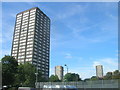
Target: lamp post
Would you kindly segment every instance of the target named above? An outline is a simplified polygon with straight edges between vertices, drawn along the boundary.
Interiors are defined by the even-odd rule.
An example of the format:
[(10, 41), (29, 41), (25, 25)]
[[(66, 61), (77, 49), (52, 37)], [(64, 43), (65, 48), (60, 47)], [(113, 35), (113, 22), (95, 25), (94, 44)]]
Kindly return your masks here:
[(37, 89), (37, 85), (38, 77), (38, 67), (35, 74), (36, 75), (36, 79), (35, 86)]
[(67, 68), (67, 74), (68, 72), (68, 67), (65, 63), (64, 67), (65, 65)]
[(36, 73), (35, 72), (36, 78), (35, 87), (37, 88), (38, 76), (38, 59), (37, 62)]
[(35, 87), (37, 88), (38, 76), (38, 59), (37, 62), (36, 73), (35, 72), (36, 78)]

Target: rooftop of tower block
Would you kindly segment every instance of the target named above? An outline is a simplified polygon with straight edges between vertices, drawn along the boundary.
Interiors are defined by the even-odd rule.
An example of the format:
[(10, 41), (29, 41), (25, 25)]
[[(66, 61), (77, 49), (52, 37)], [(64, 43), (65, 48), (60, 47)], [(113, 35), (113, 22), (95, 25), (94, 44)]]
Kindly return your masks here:
[(33, 8), (28, 9), (21, 12), (16, 15), (18, 15), (22, 13), (26, 12), (33, 9), (37, 9), (41, 12), (47, 17), (50, 19), (46, 14), (37, 7), (33, 7)]

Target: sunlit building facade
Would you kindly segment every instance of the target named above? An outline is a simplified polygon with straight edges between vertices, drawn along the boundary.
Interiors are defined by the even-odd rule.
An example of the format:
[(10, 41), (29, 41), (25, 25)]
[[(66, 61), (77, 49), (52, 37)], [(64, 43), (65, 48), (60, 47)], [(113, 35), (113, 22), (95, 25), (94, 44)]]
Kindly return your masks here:
[(96, 68), (96, 76), (99, 78), (103, 78), (103, 66), (101, 65), (97, 65)]
[(49, 76), (49, 60), (50, 42), (50, 21), (49, 17), (42, 12), (39, 8), (35, 7), (25, 11), (21, 12), (16, 15), (16, 19), (14, 31), (12, 47), (12, 53), (11, 51), (12, 56), (14, 56), (16, 60), (20, 63), (24, 64), (25, 62), (29, 62), (33, 64), (42, 72), (43, 76), (45, 76), (47, 79)]
[(57, 75), (59, 79), (59, 80), (63, 80), (63, 67), (61, 66), (55, 66), (55, 75)]

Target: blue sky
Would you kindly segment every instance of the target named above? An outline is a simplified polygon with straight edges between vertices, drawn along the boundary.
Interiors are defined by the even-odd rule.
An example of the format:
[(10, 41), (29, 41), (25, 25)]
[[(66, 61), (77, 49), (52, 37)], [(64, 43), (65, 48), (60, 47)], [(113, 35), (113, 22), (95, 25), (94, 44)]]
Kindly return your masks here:
[[(82, 79), (91, 77), (91, 76), (95, 75), (95, 65), (102, 64), (104, 68), (104, 74), (109, 71), (112, 71), (118, 68), (117, 62), (118, 52), (118, 19), (117, 2), (106, 3), (104, 2), (100, 3), (96, 2), (78, 2), (74, 3), (66, 2), (49, 2), (51, 3), (35, 2), (32, 3), (28, 2), (15, 2), (4, 3), (6, 2), (2, 3), (2, 38), (0, 41), (2, 44), (2, 53), (0, 57), (2, 57), (5, 55), (10, 55), (12, 43), (13, 34), (15, 22), (15, 18), (16, 14), (20, 12), (28, 9), (34, 7), (38, 7), (46, 14), (50, 17), (51, 21), (51, 32), (50, 59), (50, 74), (54, 74), (54, 68), (56, 65), (60, 65), (64, 66), (64, 64), (67, 64), (69, 68), (69, 72), (79, 73)], [(66, 67), (65, 69), (65, 74), (66, 72)]]

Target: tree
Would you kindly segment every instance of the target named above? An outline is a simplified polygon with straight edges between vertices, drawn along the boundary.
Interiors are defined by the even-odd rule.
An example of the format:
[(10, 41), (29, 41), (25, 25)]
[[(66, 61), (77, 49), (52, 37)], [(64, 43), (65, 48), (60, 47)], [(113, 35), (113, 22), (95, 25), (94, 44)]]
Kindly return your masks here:
[(15, 79), (15, 75), (17, 72), (18, 63), (17, 62), (14, 57), (10, 56), (5, 56), (1, 59), (2, 63), (2, 84), (5, 85), (14, 85)]
[(64, 81), (80, 81), (81, 80), (78, 74), (72, 73), (67, 73), (64, 77)]
[(85, 81), (85, 82), (90, 80), (90, 78), (87, 78), (83, 80)]
[(119, 70), (115, 70), (113, 73), (113, 75), (120, 75), (120, 74)]
[(99, 78), (95, 76), (92, 76), (90, 80), (99, 80)]
[[(16, 78), (17, 78), (16, 82), (19, 86), (21, 84), (23, 86), (27, 86), (34, 87), (35, 85), (36, 78), (35, 73), (36, 73), (36, 69), (34, 65), (27, 62), (24, 64), (20, 64), (18, 67), (18, 74), (16, 74)], [(38, 82), (45, 80), (44, 79), (43, 77), (42, 79), (42, 75), (40, 71), (38, 69)]]
[[(2, 63), (2, 84), (5, 85), (20, 86), (20, 85), (25, 86), (27, 86), (34, 87), (36, 78), (35, 74), (36, 70), (36, 67), (34, 65), (27, 62), (24, 64), (20, 64), (19, 66), (17, 60), (15, 60), (15, 58), (11, 56), (6, 56), (1, 59)], [(39, 69), (38, 71), (38, 82), (43, 81), (47, 81), (46, 78), (42, 77), (43, 76), (41, 72), (40, 71)]]
[(113, 73), (112, 79), (120, 79), (120, 74), (119, 70), (115, 70)]
[(112, 72), (107, 72), (105, 76), (104, 77), (105, 80), (109, 80), (112, 79), (112, 74), (113, 76)]
[(49, 79), (50, 82), (59, 82), (60, 81), (57, 75), (51, 75)]

